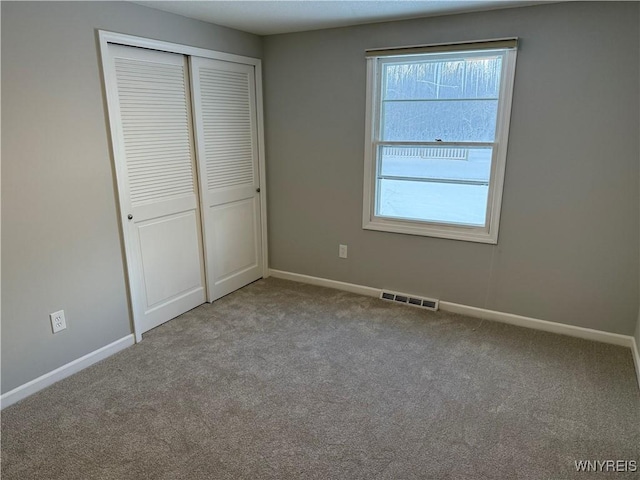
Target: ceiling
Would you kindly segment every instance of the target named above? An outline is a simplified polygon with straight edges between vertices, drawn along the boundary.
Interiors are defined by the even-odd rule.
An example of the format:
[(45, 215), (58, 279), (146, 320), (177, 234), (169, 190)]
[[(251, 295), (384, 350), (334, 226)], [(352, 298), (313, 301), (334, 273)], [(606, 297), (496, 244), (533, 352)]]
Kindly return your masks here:
[(499, 0), (423, 0), (419, 1), (403, 0), (363, 0), (351, 1), (305, 0), (288, 1), (284, 0), (267, 0), (255, 1), (241, 0), (229, 1), (217, 0), (203, 1), (183, 0), (181, 1), (135, 1), (134, 3), (260, 35), (267, 35), (303, 31), (430, 16), (531, 5), (551, 2), (545, 1)]

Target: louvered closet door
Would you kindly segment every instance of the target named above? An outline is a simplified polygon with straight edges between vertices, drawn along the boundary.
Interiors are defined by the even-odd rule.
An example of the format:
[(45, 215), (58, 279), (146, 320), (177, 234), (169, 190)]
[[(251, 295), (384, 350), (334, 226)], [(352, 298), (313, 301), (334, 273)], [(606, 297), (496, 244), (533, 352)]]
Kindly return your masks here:
[(109, 44), (105, 78), (108, 90), (112, 128), (122, 215), (136, 329), (138, 335), (203, 303), (205, 299), (203, 253), (193, 140), (187, 59), (180, 55)]
[(255, 75), (253, 66), (193, 57), (190, 60), (196, 134), (204, 226), (204, 239), (209, 300), (212, 301), (262, 277), (262, 263), (260, 205), (257, 136), (257, 115), (255, 89)]

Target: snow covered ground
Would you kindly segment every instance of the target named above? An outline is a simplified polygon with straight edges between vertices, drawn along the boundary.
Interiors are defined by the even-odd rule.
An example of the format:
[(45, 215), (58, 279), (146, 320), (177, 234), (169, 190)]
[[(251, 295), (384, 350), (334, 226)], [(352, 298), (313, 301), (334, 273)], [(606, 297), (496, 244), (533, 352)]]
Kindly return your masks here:
[[(379, 183), (379, 194), (378, 215), (427, 221), (484, 226), (485, 222), (488, 191), (488, 185), (474, 185), (447, 183), (382, 179)], [(469, 151), (468, 160), (429, 159), (419, 157), (383, 156), (381, 174), (387, 176), (417, 177), (435, 179), (482, 181), (489, 183), (491, 156), (491, 149), (474, 149)]]

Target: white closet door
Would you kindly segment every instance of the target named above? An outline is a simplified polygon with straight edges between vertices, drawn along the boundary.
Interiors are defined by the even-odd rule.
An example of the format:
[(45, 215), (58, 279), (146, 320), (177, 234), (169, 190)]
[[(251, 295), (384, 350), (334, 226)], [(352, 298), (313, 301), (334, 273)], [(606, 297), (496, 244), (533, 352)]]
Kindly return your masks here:
[(205, 302), (204, 266), (191, 117), (187, 58), (181, 55), (110, 44), (107, 53), (105, 74), (115, 157), (126, 252), (137, 337), (141, 339), (141, 334)]
[(262, 277), (262, 262), (260, 205), (257, 130), (257, 116), (254, 66), (195, 57), (191, 57), (190, 61), (200, 185), (203, 216), (208, 294), (209, 301), (213, 301), (241, 287)]

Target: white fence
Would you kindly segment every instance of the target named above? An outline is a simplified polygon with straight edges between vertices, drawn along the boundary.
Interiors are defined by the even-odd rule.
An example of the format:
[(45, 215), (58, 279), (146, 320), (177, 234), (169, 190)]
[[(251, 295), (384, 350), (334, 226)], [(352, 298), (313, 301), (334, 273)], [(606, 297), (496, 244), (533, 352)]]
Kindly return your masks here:
[(384, 146), (383, 151), (384, 155), (395, 156), (405, 156), (438, 159), (467, 160), (468, 158), (468, 150), (464, 148), (448, 147), (398, 147)]

